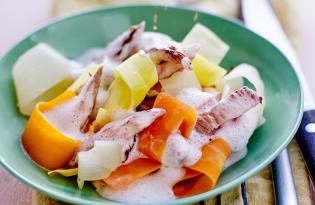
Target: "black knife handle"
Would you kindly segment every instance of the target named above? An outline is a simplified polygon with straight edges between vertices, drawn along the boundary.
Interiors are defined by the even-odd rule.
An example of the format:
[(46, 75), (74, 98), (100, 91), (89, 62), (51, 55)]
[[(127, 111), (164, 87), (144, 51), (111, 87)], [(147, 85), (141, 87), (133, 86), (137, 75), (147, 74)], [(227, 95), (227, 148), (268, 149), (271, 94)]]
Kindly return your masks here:
[(314, 182), (315, 178), (315, 110), (307, 110), (309, 111), (304, 111), (301, 123), (296, 136), (296, 139), (299, 145), (305, 161), (312, 178), (313, 182)]

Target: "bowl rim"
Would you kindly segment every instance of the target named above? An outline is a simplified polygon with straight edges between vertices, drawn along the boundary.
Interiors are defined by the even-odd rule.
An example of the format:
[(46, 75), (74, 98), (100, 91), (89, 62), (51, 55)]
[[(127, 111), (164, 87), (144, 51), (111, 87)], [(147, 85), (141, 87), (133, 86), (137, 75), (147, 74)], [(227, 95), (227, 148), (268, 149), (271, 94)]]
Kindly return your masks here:
[[(216, 15), (214, 14), (179, 6), (165, 6), (147, 3), (128, 3), (130, 4), (104, 6), (96, 8), (92, 8), (55, 18), (40, 26), (39, 26), (23, 38), (17, 42), (0, 58), (0, 62), (7, 58), (12, 51), (18, 47), (23, 42), (28, 39), (34, 34), (55, 24), (78, 17), (108, 10), (126, 8), (137, 8), (141, 7), (143, 8), (147, 7), (159, 9), (164, 8), (169, 8), (174, 10), (191, 12), (192, 11), (197, 11), (198, 13), (222, 20), (235, 25), (242, 29), (244, 29), (259, 38), (278, 52), (290, 67), (295, 75), (299, 86), (298, 88), (300, 96), (299, 107), (297, 118), (287, 138), (282, 143), (270, 156), (266, 158), (256, 166), (241, 176), (225, 184), (221, 185), (222, 186), (204, 193), (192, 196), (163, 202), (163, 204), (188, 204), (204, 200), (210, 197), (214, 197), (235, 187), (254, 175), (268, 165), (279, 155), (281, 151), (285, 149), (292, 139), (298, 128), (302, 119), (303, 109), (304, 95), (301, 88), (300, 80), (292, 65), (279, 49), (275, 46), (267, 39), (252, 31), (247, 28), (237, 19), (233, 20), (225, 17)], [(29, 179), (16, 171), (14, 168), (7, 164), (5, 159), (0, 154), (0, 164), (14, 176), (28, 186), (50, 197), (63, 201), (78, 204), (105, 204), (104, 202), (99, 202), (78, 198), (74, 196), (70, 196), (60, 191), (55, 191), (44, 187), (39, 184), (35, 184)], [(126, 204), (115, 201), (109, 201), (111, 202), (106, 202), (106, 204)]]

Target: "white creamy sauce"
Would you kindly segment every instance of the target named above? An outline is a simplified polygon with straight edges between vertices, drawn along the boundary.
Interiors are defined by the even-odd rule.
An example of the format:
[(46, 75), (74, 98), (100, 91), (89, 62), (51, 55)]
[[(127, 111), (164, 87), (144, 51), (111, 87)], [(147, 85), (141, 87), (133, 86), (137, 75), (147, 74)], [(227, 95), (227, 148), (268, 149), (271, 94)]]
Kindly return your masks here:
[(204, 92), (194, 88), (186, 88), (182, 90), (181, 91), (176, 97), (176, 98), (185, 103), (196, 108), (196, 109), (200, 107), (203, 104), (209, 101), (212, 101), (212, 99), (215, 103), (215, 97), (212, 93)]
[(184, 169), (179, 168), (167, 167), (162, 167), (159, 171), (149, 175), (143, 177), (133, 183), (124, 189), (116, 190), (112, 189), (107, 186), (101, 186), (97, 184), (93, 184), (96, 186), (96, 190), (99, 194), (108, 199), (113, 200), (124, 202), (141, 204), (142, 203), (153, 203), (164, 202), (168, 200), (176, 198), (173, 192), (172, 187), (176, 182), (179, 179), (183, 177), (185, 173)]
[(247, 154), (247, 147), (246, 147), (242, 149), (241, 150), (236, 152), (232, 152), (230, 156), (226, 162), (225, 162), (223, 170), (224, 169), (225, 169), (231, 166), (235, 163), (239, 161), (244, 158)]
[(114, 69), (122, 62), (119, 62), (116, 60), (107, 56), (105, 56), (103, 60), (104, 68), (105, 68), (104, 77), (105, 77), (104, 81), (109, 87), (109, 85), (114, 79), (115, 78), (114, 73)]
[(249, 139), (253, 133), (257, 126), (259, 117), (256, 109), (254, 108), (244, 114), (240, 117), (234, 120), (230, 120), (223, 124), (220, 129), (217, 130), (214, 135), (216, 136), (223, 137), (228, 143), (229, 144), (232, 151), (235, 152), (239, 151), (245, 148), (247, 144)]
[(190, 143), (191, 144), (195, 145), (198, 149), (201, 149), (204, 145), (209, 143), (211, 138), (210, 136), (204, 135), (200, 133), (193, 129), (188, 140)]
[(80, 131), (83, 122), (84, 122), (86, 118), (85, 116), (89, 113), (85, 114), (80, 111), (82, 110), (78, 110), (78, 103), (80, 103), (80, 98), (79, 96), (75, 96), (67, 101), (43, 113), (46, 119), (58, 130), (65, 135), (73, 139), (79, 140), (81, 141), (87, 136)]
[(162, 162), (164, 166), (173, 167), (178, 167), (189, 166), (194, 164), (198, 161), (202, 154), (200, 150), (193, 144), (192, 144), (181, 135), (179, 134), (173, 134), (169, 136), (167, 143), (166, 148), (163, 155)]

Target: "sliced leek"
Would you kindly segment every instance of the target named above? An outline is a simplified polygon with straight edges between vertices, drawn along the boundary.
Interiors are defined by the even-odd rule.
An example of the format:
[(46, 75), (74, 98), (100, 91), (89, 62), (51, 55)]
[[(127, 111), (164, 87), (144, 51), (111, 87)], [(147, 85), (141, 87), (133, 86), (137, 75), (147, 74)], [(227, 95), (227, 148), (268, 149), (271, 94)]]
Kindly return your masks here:
[(142, 102), (150, 88), (157, 83), (158, 79), (157, 72), (155, 66), (149, 57), (142, 51), (140, 51), (129, 58), (121, 64), (115, 69), (115, 73), (116, 77), (109, 89), (109, 96), (107, 100), (105, 105), (105, 109), (111, 109), (115, 108), (124, 109), (131, 109), (136, 107)]
[(192, 66), (196, 76), (197, 77), (200, 84), (205, 87), (212, 86), (217, 86), (217, 85), (222, 83), (223, 77), (226, 73), (226, 70), (219, 66), (206, 59), (206, 58), (199, 54), (196, 54), (196, 55), (192, 62)]
[(227, 95), (235, 89), (239, 89), (238, 86), (241, 87), (243, 84), (243, 78), (247, 79), (249, 82), (253, 84), (258, 95), (262, 97), (262, 104), (257, 105), (254, 109), (258, 112), (259, 119), (258, 123), (257, 127), (258, 126), (262, 125), (265, 121), (264, 117), (263, 116), (263, 112), (265, 105), (265, 95), (264, 84), (257, 70), (254, 66), (244, 63), (243, 63), (234, 68), (233, 70), (224, 77), (224, 89), (223, 96)]
[(122, 160), (122, 146), (116, 142), (112, 141), (95, 141), (93, 148), (87, 151), (78, 152), (78, 184), (79, 188), (83, 188), (84, 181), (91, 181), (103, 179), (107, 178), (111, 173), (113, 171), (121, 164)]
[[(98, 68), (98, 65), (93, 63), (89, 65), (84, 73), (69, 87), (68, 86), (68, 90), (72, 90), (72, 91), (76, 92), (80, 91), (83, 86), (88, 80), (89, 78), (95, 74)], [(104, 73), (104, 68), (103, 71)]]
[(200, 91), (201, 89), (200, 85), (197, 78), (196, 79), (195, 73), (191, 70), (184, 70), (182, 71), (174, 73), (171, 77), (170, 77), (166, 79), (160, 80), (161, 85), (165, 92), (175, 97), (176, 96), (180, 93), (180, 91), (186, 88), (194, 88)]
[(186, 36), (182, 42), (183, 45), (189, 45), (195, 43), (199, 44), (200, 45), (200, 49), (198, 53), (205, 57), (207, 59), (211, 61), (216, 64), (219, 64), (222, 60), (228, 51), (229, 50), (229, 46), (224, 42), (213, 32), (208, 28), (201, 24), (197, 23), (192, 29)]

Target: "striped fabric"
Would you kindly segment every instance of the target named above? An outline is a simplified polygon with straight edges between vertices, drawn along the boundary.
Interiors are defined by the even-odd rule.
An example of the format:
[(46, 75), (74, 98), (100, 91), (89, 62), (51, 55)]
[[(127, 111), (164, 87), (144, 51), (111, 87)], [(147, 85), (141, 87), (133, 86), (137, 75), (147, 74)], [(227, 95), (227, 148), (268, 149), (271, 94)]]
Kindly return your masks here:
[(217, 196), (216, 198), (210, 199), (196, 203), (199, 205), (253, 205), (251, 204), (260, 205), (270, 205), (274, 204), (273, 188), (272, 181), (271, 171), (270, 166), (256, 176), (243, 183), (239, 187), (234, 188), (229, 191)]

